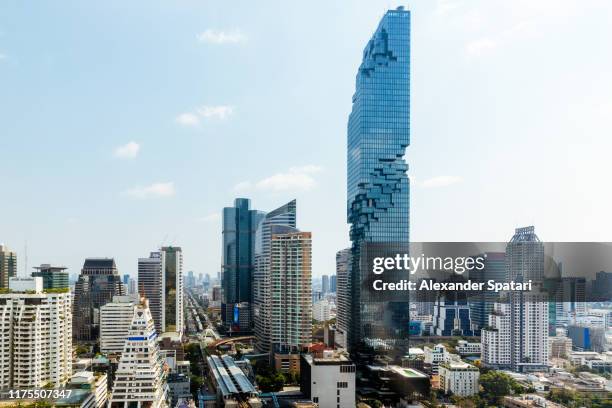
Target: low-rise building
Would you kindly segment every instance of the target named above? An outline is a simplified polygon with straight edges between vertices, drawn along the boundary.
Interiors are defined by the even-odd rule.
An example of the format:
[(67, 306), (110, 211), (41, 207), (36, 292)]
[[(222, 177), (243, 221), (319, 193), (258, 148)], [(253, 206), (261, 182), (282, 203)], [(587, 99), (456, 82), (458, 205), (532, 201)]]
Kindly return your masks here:
[(481, 355), (482, 347), (481, 343), (475, 342), (469, 342), (465, 340), (459, 340), (455, 348), (458, 354), (462, 356), (469, 355)]
[(343, 354), (329, 350), (324, 352), (322, 358), (316, 358), (309, 354), (305, 354), (301, 356), (300, 386), (302, 393), (313, 402), (318, 404), (323, 407), (351, 408), (355, 407), (355, 389), (356, 365)]
[(477, 394), (479, 390), (479, 372), (478, 368), (470, 364), (464, 362), (451, 360), (440, 364), (438, 372), (440, 377), (440, 386), (444, 391), (446, 393), (461, 396), (471, 396)]
[(169, 395), (171, 402), (172, 407), (176, 406), (179, 400), (184, 399), (188, 399), (192, 398), (190, 390), (190, 378), (184, 374), (172, 373), (167, 376), (167, 383), (169, 391)]
[(72, 390), (89, 391), (91, 394), (91, 398), (84, 398), (82, 404), (86, 402), (88, 403), (80, 406), (84, 408), (102, 408), (106, 406), (108, 398), (107, 375), (102, 373), (95, 373), (91, 371), (81, 371), (74, 374), (66, 386), (66, 388)]
[(514, 396), (505, 396), (501, 401), (502, 406), (508, 408), (563, 408), (563, 406), (548, 400), (541, 396), (534, 394), (526, 394), (528, 395)]

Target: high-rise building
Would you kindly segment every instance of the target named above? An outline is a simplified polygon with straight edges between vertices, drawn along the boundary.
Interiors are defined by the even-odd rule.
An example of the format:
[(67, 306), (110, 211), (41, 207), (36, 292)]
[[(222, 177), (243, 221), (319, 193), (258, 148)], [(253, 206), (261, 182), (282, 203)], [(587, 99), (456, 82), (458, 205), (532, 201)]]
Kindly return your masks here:
[(601, 271), (596, 273), (596, 278), (592, 282), (592, 296), (589, 296), (589, 298), (597, 301), (610, 301), (612, 292), (612, 272)]
[(328, 275), (322, 275), (321, 282), (321, 291), (323, 295), (324, 295), (330, 292), (330, 280)]
[(336, 343), (345, 348), (347, 347), (347, 335), (350, 329), (351, 315), (351, 293), (349, 267), (350, 266), (351, 248), (347, 248), (336, 252), (336, 259), (337, 293), (337, 322)]
[(370, 243), (387, 243), (403, 245), (409, 242), (409, 183), (404, 155), (410, 139), (410, 12), (400, 7), (385, 14), (363, 52), (363, 59), (356, 76), (356, 88), (352, 99), (353, 103), (348, 122), (347, 181), (347, 208), (352, 254), (350, 271), (352, 283), (351, 306), (351, 329), (349, 333), (349, 346), (350, 350), (362, 343), (380, 342), (380, 338), (399, 340), (407, 334), (409, 310), (408, 301), (396, 302), (369, 301), (361, 289), (360, 282), (369, 275), (369, 271), (360, 270), (363, 245)]
[(312, 241), (310, 232), (302, 232), (293, 227), (273, 225), (271, 229), (270, 270), (270, 335), (271, 351), (282, 354), (300, 352), (310, 345), (312, 341), (312, 305), (311, 301), (312, 281)]
[(277, 225), (283, 225), (296, 228), (296, 201), (292, 200), (284, 205), (266, 214), (257, 228), (255, 242), (255, 259), (253, 285), (253, 310), (255, 335), (257, 348), (262, 352), (271, 352), (270, 346), (271, 342), (270, 338), (271, 328), (270, 307), (271, 297), (270, 293), (271, 277), (270, 261), (271, 255), (271, 250), (272, 226)]
[(114, 259), (110, 258), (87, 258), (75, 285), (73, 319), (73, 337), (75, 341), (84, 342), (94, 342), (98, 340), (99, 332), (99, 313), (101, 306), (112, 300), (113, 296), (120, 295), (124, 295), (124, 287), (117, 269)]
[(63, 266), (52, 266), (49, 264), (42, 264), (39, 266), (34, 268), (36, 271), (32, 273), (32, 277), (42, 277), (43, 281), (43, 289), (50, 289), (69, 288), (69, 275), (66, 271), (67, 268)]
[(118, 368), (115, 374), (111, 400), (109, 407), (114, 408), (142, 407), (155, 408), (163, 408), (168, 407), (168, 391), (166, 381), (166, 373), (163, 368), (163, 362), (156, 339), (156, 331), (152, 316), (146, 303), (138, 304), (134, 311), (128, 334), (125, 339), (124, 346)]
[(128, 282), (128, 294), (130, 295), (134, 295), (138, 294), (137, 284), (135, 279), (131, 278), (130, 278)]
[(330, 292), (335, 293), (337, 292), (337, 276), (335, 275), (331, 275), (330, 278)]
[(241, 303), (241, 308), (252, 308), (254, 257), (255, 234), (259, 224), (264, 216), (262, 212), (250, 209), (250, 199), (238, 198), (234, 200), (234, 206), (223, 208), (222, 251), (222, 273), (223, 301), (221, 306), (222, 318), (225, 327), (233, 331), (252, 331), (252, 322), (248, 321), (247, 327), (240, 327), (239, 322), (234, 319), (236, 306)]
[(0, 288), (8, 288), (9, 282), (9, 277), (15, 277), (17, 273), (17, 256), (16, 252), (8, 249), (8, 247), (3, 244), (0, 244)]
[(196, 286), (196, 279), (194, 274), (193, 271), (188, 271), (187, 275), (185, 278), (185, 287), (187, 287), (191, 288)]
[(139, 258), (138, 263), (138, 286), (140, 295), (148, 298), (150, 311), (153, 317), (157, 333), (170, 332), (182, 333), (184, 325), (183, 296), (184, 291), (183, 286), (182, 261), (182, 251), (180, 247), (162, 247), (160, 251), (151, 253), (149, 258)]
[[(484, 268), (480, 270), (476, 269), (469, 271), (469, 279), (474, 282), (485, 283), (489, 280), (493, 280), (499, 282), (504, 282), (506, 278), (505, 259), (505, 252), (488, 252), (478, 255), (476, 258), (484, 259)], [(469, 306), (472, 323), (477, 331), (488, 324), (488, 317), (493, 309), (493, 305), (497, 297), (495, 293), (488, 291), (470, 295)]]
[(505, 258), (507, 281), (524, 282), (531, 280), (533, 289), (529, 292), (512, 291), (507, 294), (506, 304), (495, 304), (493, 311), (489, 317), (489, 325), (482, 330), (483, 356), (483, 363), (490, 366), (506, 367), (518, 372), (523, 372), (548, 369), (548, 331), (549, 307), (547, 295), (541, 290), (544, 276), (544, 246), (535, 233), (533, 226), (516, 229), (513, 237), (506, 247)]
[(100, 352), (107, 354), (118, 354), (122, 352), (129, 328), (133, 318), (135, 309), (138, 303), (137, 299), (133, 296), (114, 296), (112, 301), (102, 306), (100, 310)]
[(0, 330), (3, 334), (0, 338), (0, 390), (41, 388), (49, 384), (59, 387), (65, 384), (72, 374), (72, 356), (71, 295), (69, 291), (58, 293), (43, 293), (42, 277), (32, 278), (11, 278), (9, 282), (10, 293), (0, 294)]
[(124, 274), (122, 280), (123, 284), (126, 285), (128, 284), (130, 278), (129, 274)]

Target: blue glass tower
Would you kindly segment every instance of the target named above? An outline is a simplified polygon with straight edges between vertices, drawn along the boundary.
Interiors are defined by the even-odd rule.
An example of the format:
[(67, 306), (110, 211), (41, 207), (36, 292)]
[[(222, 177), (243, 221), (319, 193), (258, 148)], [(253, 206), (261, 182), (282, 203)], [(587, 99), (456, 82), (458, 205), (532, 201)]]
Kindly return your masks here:
[(259, 211), (250, 209), (250, 200), (245, 198), (236, 198), (233, 207), (227, 207), (223, 209), (222, 252), (222, 285), (223, 291), (222, 312), (222, 319), (225, 327), (234, 331), (252, 331), (251, 311), (252, 297), (252, 284), (254, 260), (255, 233), (259, 224), (264, 217), (264, 213)]
[[(410, 12), (401, 7), (386, 13), (363, 52), (363, 60), (356, 75), (356, 89), (352, 99), (353, 105), (348, 121), (347, 192), (347, 210), (350, 227), (351, 251), (352, 259), (350, 277), (353, 282), (362, 282), (368, 272), (360, 268), (362, 261), (360, 255), (364, 244), (371, 243), (407, 244), (409, 240), (409, 183), (404, 155), (410, 139)], [(402, 335), (403, 327), (408, 328), (408, 302), (368, 302), (360, 284), (352, 284), (351, 327), (348, 342), (351, 348), (364, 342), (377, 343), (391, 335)]]

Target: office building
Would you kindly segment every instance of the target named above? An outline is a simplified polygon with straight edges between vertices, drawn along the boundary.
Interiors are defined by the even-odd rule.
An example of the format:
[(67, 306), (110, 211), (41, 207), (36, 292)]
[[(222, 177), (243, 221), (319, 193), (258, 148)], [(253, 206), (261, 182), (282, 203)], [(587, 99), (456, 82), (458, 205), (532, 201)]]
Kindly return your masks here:
[(567, 325), (574, 324), (586, 315), (586, 291), (587, 287), (585, 278), (577, 277), (562, 277), (557, 283), (554, 295), (554, 300), (550, 308), (549, 319), (553, 328), (557, 328), (566, 327)]
[(313, 319), (320, 322), (324, 322), (329, 320), (336, 316), (332, 312), (334, 304), (326, 299), (318, 301), (313, 304)]
[(436, 336), (474, 336), (474, 331), (472, 325), (471, 317), (466, 295), (464, 292), (447, 292), (438, 294), (438, 298), (434, 305), (434, 310), (432, 326), (432, 334)]
[(30, 275), (33, 277), (41, 277), (43, 280), (43, 289), (52, 289), (69, 288), (69, 275), (66, 271), (67, 268), (63, 266), (52, 266), (49, 264), (41, 264), (40, 266), (34, 267), (35, 271)]
[(309, 346), (312, 341), (312, 311), (311, 294), (312, 264), (312, 241), (310, 232), (302, 232), (292, 227), (274, 225), (271, 229), (270, 270), (270, 335), (271, 351), (282, 354), (300, 352)]
[(9, 284), (9, 277), (15, 277), (17, 273), (17, 255), (15, 251), (9, 250), (7, 246), (3, 244), (0, 244), (0, 288), (8, 288)]
[(73, 321), (73, 337), (76, 342), (97, 342), (99, 335), (99, 314), (101, 306), (111, 301), (113, 296), (125, 294), (123, 285), (115, 263), (114, 259), (110, 258), (88, 258), (85, 261), (77, 282), (75, 283)]
[(122, 278), (122, 280), (123, 284), (127, 286), (128, 283), (130, 278), (129, 274), (124, 274)]
[(590, 351), (601, 352), (606, 351), (606, 340), (605, 336), (606, 330), (602, 327), (575, 325), (570, 325), (567, 329), (567, 335), (571, 340), (573, 348), (578, 351)]
[[(485, 283), (489, 280), (493, 280), (497, 282), (506, 282), (505, 256), (505, 252), (487, 252), (473, 257), (476, 258), (484, 259), (484, 268), (480, 270), (476, 269), (469, 270), (469, 279), (477, 283)], [(493, 309), (493, 305), (497, 297), (495, 293), (488, 291), (480, 293), (471, 294), (469, 299), (470, 315), (473, 326), (478, 335), (480, 329), (488, 324), (488, 317)]]
[(169, 393), (169, 398), (171, 402), (171, 407), (175, 407), (180, 399), (192, 399), (193, 397), (190, 391), (190, 379), (188, 375), (177, 373), (170, 373), (167, 378), (168, 389)]
[(337, 292), (337, 276), (335, 275), (331, 275), (330, 278), (330, 292), (335, 293)]
[(612, 272), (601, 271), (596, 273), (595, 279), (591, 282), (592, 286), (592, 295), (588, 298), (595, 301), (600, 301), (604, 302), (612, 300)]
[(128, 334), (124, 342), (124, 346), (114, 380), (111, 401), (109, 408), (124, 408), (135, 407), (164, 408), (169, 406), (166, 378), (167, 373), (163, 370), (163, 363), (156, 340), (156, 331), (152, 316), (146, 302), (137, 305), (135, 309)]
[(223, 300), (221, 305), (222, 319), (225, 327), (232, 331), (252, 331), (252, 323), (249, 319), (247, 327), (240, 326), (238, 321), (234, 321), (234, 309), (237, 304), (243, 304), (242, 307), (252, 308), (255, 234), (259, 224), (264, 217), (264, 213), (259, 211), (250, 209), (250, 200), (245, 198), (237, 198), (234, 202), (234, 206), (223, 208), (222, 237), (222, 276)]
[(125, 342), (138, 300), (133, 296), (114, 296), (112, 301), (102, 306), (100, 310), (100, 351), (105, 354), (118, 354), (122, 352)]
[(188, 271), (187, 275), (185, 278), (185, 287), (192, 288), (196, 286), (196, 279), (194, 274), (193, 271)]
[(367, 243), (389, 243), (402, 245), (409, 243), (409, 183), (407, 175), (408, 167), (404, 159), (405, 151), (410, 142), (410, 12), (401, 7), (385, 14), (363, 52), (363, 59), (356, 76), (356, 87), (348, 123), (347, 180), (347, 216), (350, 226), (351, 256), (351, 329), (349, 333), (349, 346), (352, 351), (361, 344), (372, 345), (381, 344), (385, 347), (392, 341), (396, 351), (401, 341), (405, 339), (409, 316), (408, 301), (388, 301), (370, 300), (367, 292), (362, 291), (360, 282), (370, 276), (370, 271), (361, 270), (363, 245)]
[(130, 278), (128, 282), (127, 289), (128, 287), (128, 295), (138, 295), (138, 290), (136, 280), (132, 278)]
[(356, 366), (344, 355), (327, 349), (319, 359), (310, 354), (303, 354), (301, 357), (300, 370), (300, 388), (302, 393), (313, 402), (320, 407), (328, 407), (351, 408), (356, 407), (356, 389), (355, 385), (356, 379)]
[(330, 280), (328, 275), (322, 275), (321, 282), (321, 291), (323, 295), (324, 295), (330, 292)]
[(440, 387), (445, 393), (463, 397), (475, 395), (479, 392), (479, 369), (473, 365), (460, 361), (450, 360), (439, 365)]
[(254, 326), (256, 341), (256, 346), (259, 351), (266, 353), (270, 353), (271, 314), (270, 307), (271, 297), (270, 293), (271, 287), (271, 271), (270, 269), (272, 229), (272, 225), (283, 225), (296, 228), (296, 201), (292, 200), (284, 205), (266, 214), (257, 228), (255, 242), (255, 258), (253, 288), (253, 308)]
[(149, 308), (154, 320), (157, 333), (171, 332), (182, 333), (184, 328), (184, 313), (183, 309), (184, 295), (182, 266), (183, 264), (182, 251), (180, 247), (163, 247), (157, 252), (152, 252), (148, 258), (139, 258), (138, 263), (138, 282), (139, 294), (149, 300)]
[(60, 293), (43, 293), (42, 277), (32, 278), (10, 278), (9, 283), (10, 293), (0, 294), (0, 330), (3, 334), (0, 338), (0, 390), (42, 388), (50, 384), (56, 387), (64, 386), (72, 374), (72, 356), (71, 295), (68, 291)]

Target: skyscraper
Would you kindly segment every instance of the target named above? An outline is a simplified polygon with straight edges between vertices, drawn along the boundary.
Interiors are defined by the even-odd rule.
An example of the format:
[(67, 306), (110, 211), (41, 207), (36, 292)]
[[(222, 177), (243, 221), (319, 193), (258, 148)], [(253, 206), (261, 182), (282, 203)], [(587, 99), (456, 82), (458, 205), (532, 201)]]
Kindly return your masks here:
[(353, 106), (348, 120), (347, 183), (347, 212), (350, 232), (352, 260), (350, 270), (352, 284), (351, 303), (351, 329), (349, 333), (349, 349), (380, 336), (402, 336), (408, 326), (408, 302), (369, 302), (362, 296), (360, 283), (369, 271), (360, 271), (362, 247), (367, 243), (383, 243), (404, 244), (409, 242), (409, 183), (404, 155), (410, 139), (410, 12), (400, 7), (386, 13), (363, 52), (363, 59), (356, 76), (356, 88), (353, 98)]
[(330, 280), (328, 275), (322, 275), (321, 282), (322, 283), (321, 290), (323, 295), (324, 295), (330, 292)]
[(148, 299), (150, 311), (158, 333), (169, 332), (182, 333), (184, 325), (183, 308), (183, 280), (182, 267), (183, 263), (181, 247), (163, 247), (157, 252), (151, 252), (149, 258), (139, 258), (138, 263), (138, 286), (140, 295)]
[[(479, 255), (473, 258), (480, 258), (484, 259), (484, 268), (480, 270), (476, 269), (469, 271), (469, 278), (474, 282), (485, 283), (489, 280), (494, 280), (498, 282), (504, 282), (506, 278), (505, 259), (505, 252), (488, 252)], [(491, 292), (485, 292), (478, 294), (471, 294), (469, 303), (471, 319), (474, 326), (477, 331), (488, 324), (488, 315), (492, 312), (494, 303), (496, 299), (497, 295)]]
[(336, 343), (346, 348), (347, 335), (351, 325), (351, 291), (349, 270), (351, 253), (351, 248), (347, 248), (337, 252), (336, 257), (337, 294), (337, 324)]
[(42, 277), (33, 278), (11, 278), (9, 285), (11, 293), (0, 294), (0, 330), (3, 334), (0, 338), (0, 390), (15, 389), (41, 388), (50, 383), (55, 387), (60, 387), (68, 381), (72, 373), (72, 357), (71, 294), (67, 291), (63, 293), (43, 293)]
[(34, 268), (36, 271), (32, 273), (33, 277), (43, 277), (43, 289), (50, 289), (69, 288), (69, 275), (66, 271), (67, 268), (62, 266), (52, 266), (48, 264), (42, 264), (39, 266)]
[(337, 276), (335, 275), (331, 275), (330, 278), (330, 292), (335, 293), (337, 292)]
[(544, 276), (544, 246), (535, 233), (534, 226), (515, 229), (514, 235), (506, 247), (505, 260), (507, 281), (524, 282), (531, 280), (533, 289), (529, 292), (513, 291), (508, 293), (504, 304), (496, 303), (490, 316), (488, 327), (482, 329), (483, 361), (485, 365), (501, 368), (508, 368), (518, 372), (522, 372), (548, 369), (548, 325), (549, 307), (546, 294), (541, 290)]
[(75, 341), (94, 342), (98, 340), (99, 332), (99, 317), (100, 307), (112, 300), (113, 296), (120, 295), (124, 295), (124, 287), (117, 269), (114, 259), (110, 258), (87, 258), (85, 262), (75, 286), (73, 320), (73, 337)]
[(270, 337), (270, 296), (271, 275), (270, 264), (271, 250), (272, 226), (277, 225), (283, 225), (296, 228), (296, 201), (292, 200), (284, 205), (266, 214), (256, 230), (253, 282), (253, 306), (254, 325), (257, 348), (263, 352), (271, 352), (270, 346), (271, 342)]
[(312, 241), (310, 232), (301, 232), (295, 228), (281, 225), (273, 225), (271, 231), (270, 282), (270, 334), (271, 348), (273, 352), (282, 354), (299, 352), (307, 348), (312, 341), (312, 305), (311, 301), (312, 255)]
[(15, 277), (17, 273), (17, 256), (16, 252), (8, 249), (4, 244), (0, 244), (0, 288), (8, 288), (9, 280), (10, 277)]
[(165, 379), (167, 374), (163, 368), (163, 363), (156, 340), (156, 332), (153, 319), (146, 303), (137, 305), (133, 313), (129, 330), (125, 339), (121, 358), (115, 376), (111, 401), (108, 407), (115, 408), (141, 407), (158, 408), (168, 407), (168, 391)]
[(251, 315), (253, 288), (254, 250), (255, 234), (258, 226), (264, 215), (262, 212), (250, 209), (250, 200), (245, 198), (237, 198), (234, 202), (234, 206), (223, 208), (222, 251), (222, 273), (223, 301), (221, 306), (222, 318), (225, 327), (234, 331), (252, 331), (252, 322), (247, 321), (247, 327), (240, 327), (238, 319), (235, 319), (235, 311), (240, 303), (240, 309), (247, 309)]
[(100, 352), (107, 354), (117, 354), (122, 352), (124, 345), (134, 314), (134, 312), (138, 302), (134, 296), (115, 296), (112, 301), (102, 306), (100, 313)]

